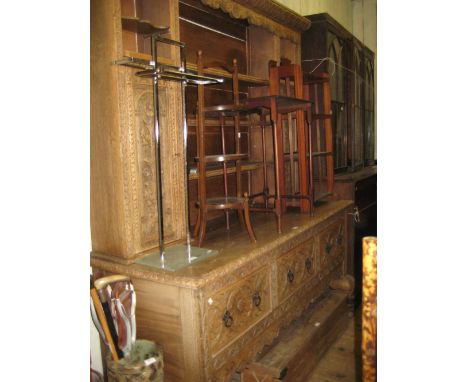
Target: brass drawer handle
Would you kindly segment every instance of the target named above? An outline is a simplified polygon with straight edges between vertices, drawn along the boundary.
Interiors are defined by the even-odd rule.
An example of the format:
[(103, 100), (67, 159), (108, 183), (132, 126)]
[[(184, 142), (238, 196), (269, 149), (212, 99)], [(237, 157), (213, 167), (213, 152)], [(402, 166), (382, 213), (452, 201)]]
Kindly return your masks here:
[(228, 309), (226, 310), (224, 314), (223, 319), (225, 327), (231, 327), (234, 321), (232, 316)]
[(305, 261), (305, 266), (308, 272), (310, 273), (312, 266), (312, 262), (309, 256)]
[(325, 246), (325, 252), (326, 250), (327, 254), (330, 254), (331, 250), (332, 250), (333, 244), (329, 243), (328, 242)]
[(261, 297), (259, 292), (257, 291), (253, 294), (252, 299), (254, 306), (259, 307), (261, 303)]
[(292, 283), (294, 279), (294, 273), (290, 270), (288, 270), (287, 277), (289, 282)]

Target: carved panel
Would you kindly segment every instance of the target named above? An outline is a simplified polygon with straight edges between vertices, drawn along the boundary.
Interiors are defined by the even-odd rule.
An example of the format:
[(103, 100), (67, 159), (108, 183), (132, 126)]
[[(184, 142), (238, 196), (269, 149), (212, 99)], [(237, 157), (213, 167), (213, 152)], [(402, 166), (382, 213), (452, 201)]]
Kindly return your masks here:
[(277, 282), (278, 300), (280, 302), (289, 296), (302, 285), (304, 281), (308, 279), (314, 275), (316, 271), (315, 250), (315, 239), (313, 238), (302, 244), (295, 249), (279, 258), (277, 264)]
[(344, 219), (340, 219), (328, 226), (321, 232), (319, 234), (319, 267), (321, 270), (325, 268), (329, 265), (331, 261), (344, 253), (346, 240), (345, 237), (345, 230)]
[[(185, 235), (185, 215), (184, 202), (185, 194), (184, 179), (183, 126), (181, 114), (176, 111), (181, 109), (180, 104), (181, 95), (180, 90), (180, 85), (162, 81), (159, 86), (159, 119), (161, 146), (162, 193), (165, 243), (182, 239)], [(157, 247), (158, 241), (155, 170), (153, 91), (151, 81), (132, 76), (133, 103), (134, 111), (133, 115), (135, 127), (137, 160), (137, 189), (138, 207), (136, 213), (138, 218), (136, 222), (138, 228), (141, 250), (145, 250)]]
[(237, 340), (217, 354), (214, 358), (207, 360), (207, 369), (208, 381), (219, 382), (227, 382), (231, 380), (232, 375), (236, 369), (241, 369), (257, 355), (263, 349), (265, 345), (271, 344), (279, 334), (281, 328), (285, 327), (300, 316), (310, 303), (322, 293), (332, 279), (340, 277), (343, 259), (335, 259), (331, 267), (326, 269), (323, 277), (313, 277), (311, 282), (303, 284), (303, 287), (296, 290), (289, 298), (284, 301), (266, 317), (249, 330)]
[(270, 312), (271, 308), (270, 277), (269, 268), (264, 268), (243, 280), (213, 295), (206, 297), (204, 302), (206, 315), (204, 321), (206, 326), (207, 342), (211, 355), (215, 354), (247, 330), (253, 324)]
[(136, 114), (135, 114), (139, 154), (138, 163), (141, 186), (140, 189), (140, 236), (142, 245), (155, 244), (158, 239), (158, 230), (156, 210), (156, 204), (155, 161), (155, 151), (153, 136), (154, 123), (153, 120), (154, 116), (152, 104), (153, 100), (152, 87), (143, 85), (138, 85), (134, 87), (135, 93), (135, 104)]

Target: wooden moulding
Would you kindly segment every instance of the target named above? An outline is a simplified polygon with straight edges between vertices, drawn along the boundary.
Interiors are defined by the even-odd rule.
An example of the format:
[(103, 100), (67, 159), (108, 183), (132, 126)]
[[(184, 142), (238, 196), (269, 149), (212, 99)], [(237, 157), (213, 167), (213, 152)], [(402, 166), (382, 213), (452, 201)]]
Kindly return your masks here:
[(309, 20), (301, 16), (289, 9), (275, 2), (268, 0), (201, 0), (202, 3), (215, 9), (220, 9), (227, 13), (232, 17), (238, 19), (247, 19), (249, 23), (266, 29), (282, 38), (285, 38), (295, 43), (300, 43), (300, 32), (307, 30), (311, 24)]

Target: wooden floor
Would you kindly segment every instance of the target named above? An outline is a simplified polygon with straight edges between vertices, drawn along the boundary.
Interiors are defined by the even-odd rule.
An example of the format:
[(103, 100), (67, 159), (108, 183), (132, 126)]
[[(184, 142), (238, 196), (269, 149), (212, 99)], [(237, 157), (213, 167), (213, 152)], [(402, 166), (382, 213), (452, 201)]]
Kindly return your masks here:
[(358, 309), (354, 317), (349, 318), (349, 322), (345, 331), (335, 342), (325, 354), (307, 380), (302, 382), (358, 382), (362, 381), (360, 343), (361, 332), (360, 321), (360, 312)]

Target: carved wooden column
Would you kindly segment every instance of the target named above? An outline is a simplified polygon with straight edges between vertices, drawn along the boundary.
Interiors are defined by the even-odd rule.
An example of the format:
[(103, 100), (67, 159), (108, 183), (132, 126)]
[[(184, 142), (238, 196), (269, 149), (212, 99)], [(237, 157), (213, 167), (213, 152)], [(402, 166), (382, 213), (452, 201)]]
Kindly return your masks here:
[(362, 319), (362, 353), (363, 375), (363, 382), (375, 382), (377, 379), (377, 237), (363, 237), (363, 276)]

